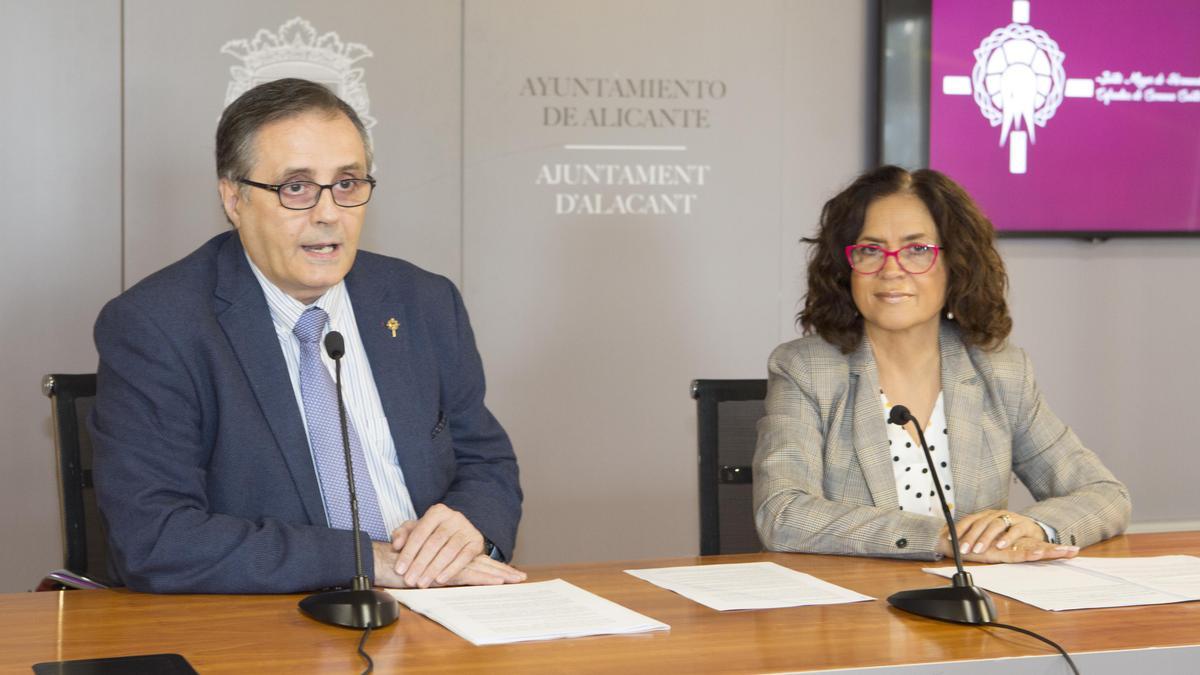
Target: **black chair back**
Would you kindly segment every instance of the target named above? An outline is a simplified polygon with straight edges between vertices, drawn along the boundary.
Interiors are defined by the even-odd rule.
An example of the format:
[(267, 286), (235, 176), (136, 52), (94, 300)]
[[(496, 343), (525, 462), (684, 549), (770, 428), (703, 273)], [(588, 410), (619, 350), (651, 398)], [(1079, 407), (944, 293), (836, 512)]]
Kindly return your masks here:
[(756, 426), (765, 411), (766, 380), (693, 380), (691, 395), (697, 402), (699, 470), (700, 526), (701, 532), (700, 555), (762, 551), (762, 547), (754, 524), (752, 500), (752, 459), (757, 438)]
[(104, 584), (109, 584), (107, 532), (97, 506), (92, 479), (92, 444), (85, 422), (93, 404), (96, 393), (96, 374), (53, 374), (43, 377), (42, 392), (51, 399), (64, 538), (64, 561), (66, 570)]

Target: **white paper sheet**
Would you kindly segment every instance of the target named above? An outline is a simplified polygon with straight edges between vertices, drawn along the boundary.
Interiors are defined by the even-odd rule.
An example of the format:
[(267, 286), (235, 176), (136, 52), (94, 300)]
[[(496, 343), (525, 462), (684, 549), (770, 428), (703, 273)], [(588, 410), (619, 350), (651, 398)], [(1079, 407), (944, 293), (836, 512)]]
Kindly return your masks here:
[[(991, 591), (1049, 611), (1159, 604), (1200, 600), (1200, 558), (1183, 555), (1127, 558), (1080, 557), (1072, 559), (1042, 562), (966, 566), (977, 585)], [(923, 568), (926, 572), (949, 578), (955, 573), (955, 567)]]
[(635, 570), (624, 570), (629, 574), (684, 596), (696, 602), (720, 611), (773, 608), (866, 601), (872, 598), (770, 562), (718, 564)]
[(630, 610), (560, 579), (550, 581), (493, 586), (393, 590), (389, 591), (399, 602), (439, 623), (475, 645), (484, 645), (607, 634), (621, 634), (669, 630), (668, 625)]

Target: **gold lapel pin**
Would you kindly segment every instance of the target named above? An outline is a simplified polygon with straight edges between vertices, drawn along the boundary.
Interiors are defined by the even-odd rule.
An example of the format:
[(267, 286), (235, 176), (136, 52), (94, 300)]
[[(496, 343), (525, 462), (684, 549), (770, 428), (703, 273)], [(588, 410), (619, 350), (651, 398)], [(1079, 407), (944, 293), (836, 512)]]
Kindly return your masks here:
[(393, 338), (397, 337), (397, 330), (400, 326), (400, 324), (395, 317), (390, 317), (385, 324), (386, 328), (390, 330)]

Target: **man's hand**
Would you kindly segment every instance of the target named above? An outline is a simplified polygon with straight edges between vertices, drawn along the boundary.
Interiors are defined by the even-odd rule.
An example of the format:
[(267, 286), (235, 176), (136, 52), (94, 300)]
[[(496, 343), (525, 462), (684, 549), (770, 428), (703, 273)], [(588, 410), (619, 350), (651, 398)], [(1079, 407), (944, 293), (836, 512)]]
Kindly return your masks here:
[[(525, 580), (526, 574), (504, 563), (492, 559), (485, 555), (481, 554), (471, 560), (454, 576), (445, 583), (436, 583), (431, 585), (457, 586), (462, 585), (497, 585), (507, 583), (518, 583)], [(373, 548), (375, 576), (374, 582), (377, 586), (393, 588), (402, 588), (413, 587), (406, 583), (405, 578), (395, 571), (398, 564), (398, 552), (388, 542), (373, 542)]]
[(498, 583), (522, 581), (524, 574), (502, 563), (499, 568), (479, 563), (479, 557), (487, 558), (484, 549), (484, 537), (463, 514), (442, 504), (435, 504), (418, 520), (404, 522), (392, 532), (392, 549), (398, 553), (393, 569), (396, 574), (402, 576), (406, 587), (426, 588), (432, 586), (465, 584), (484, 583), (461, 579), (460, 574), (469, 570), (468, 579), (479, 573), (485, 576), (500, 574), (502, 580)]
[(404, 577), (406, 586), (424, 588), (435, 584), (444, 585), (484, 551), (484, 537), (463, 514), (439, 503), (431, 506), (421, 518), (415, 521), (406, 521), (392, 532), (392, 547), (399, 553), (395, 571)]
[[(1038, 523), (1029, 517), (1008, 511), (990, 510), (968, 515), (956, 523), (956, 532), (959, 538), (960, 552), (965, 560), (990, 563), (1007, 562), (1021, 562), (1076, 557), (1079, 547), (1054, 544), (1045, 541), (1045, 532)], [(946, 556), (953, 556), (948, 530), (943, 527), (938, 540), (938, 552)]]

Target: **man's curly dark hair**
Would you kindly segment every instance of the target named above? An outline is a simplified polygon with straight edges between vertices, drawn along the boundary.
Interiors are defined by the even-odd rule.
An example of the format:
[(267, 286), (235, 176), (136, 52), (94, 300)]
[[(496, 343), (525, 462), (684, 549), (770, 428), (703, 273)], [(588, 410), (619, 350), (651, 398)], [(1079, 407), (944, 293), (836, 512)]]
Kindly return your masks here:
[(808, 266), (808, 286), (804, 307), (796, 318), (806, 335), (814, 332), (847, 354), (858, 348), (863, 336), (863, 319), (852, 298), (850, 284), (852, 271), (844, 253), (845, 247), (855, 243), (861, 233), (868, 205), (881, 198), (898, 193), (914, 194), (924, 203), (937, 227), (942, 246), (941, 259), (948, 271), (945, 311), (952, 313), (967, 344), (990, 350), (1000, 347), (1011, 331), (1012, 323), (1005, 299), (1008, 283), (1005, 267), (995, 245), (996, 235), (992, 225), (964, 189), (940, 172), (926, 168), (912, 172), (888, 164), (865, 173), (823, 206), (817, 236), (801, 240), (812, 245)]

